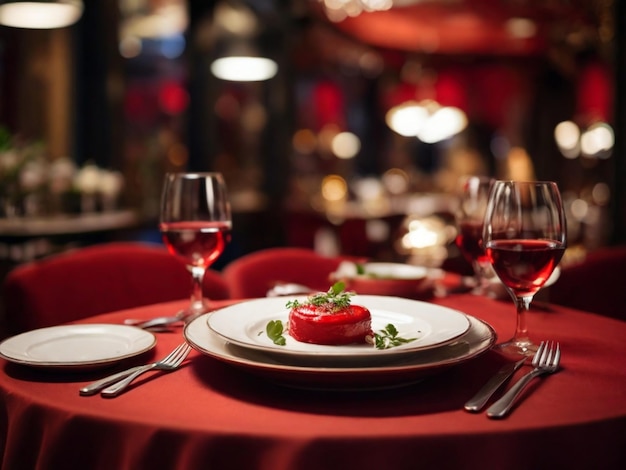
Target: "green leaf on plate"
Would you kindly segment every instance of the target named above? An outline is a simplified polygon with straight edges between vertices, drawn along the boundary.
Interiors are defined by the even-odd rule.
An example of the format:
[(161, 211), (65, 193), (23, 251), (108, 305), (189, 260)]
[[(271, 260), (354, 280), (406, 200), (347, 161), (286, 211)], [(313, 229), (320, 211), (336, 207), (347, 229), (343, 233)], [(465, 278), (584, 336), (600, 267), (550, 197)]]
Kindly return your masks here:
[(283, 326), (282, 321), (278, 320), (272, 320), (268, 322), (266, 328), (266, 332), (268, 336), (273, 342), (274, 344), (282, 346), (286, 345), (286, 340), (283, 334), (284, 330)]

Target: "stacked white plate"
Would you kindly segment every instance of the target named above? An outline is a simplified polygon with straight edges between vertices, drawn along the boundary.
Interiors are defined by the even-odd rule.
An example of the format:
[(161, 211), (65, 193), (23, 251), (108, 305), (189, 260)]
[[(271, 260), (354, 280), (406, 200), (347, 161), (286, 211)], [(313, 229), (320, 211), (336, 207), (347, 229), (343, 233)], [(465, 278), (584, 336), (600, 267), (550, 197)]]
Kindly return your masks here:
[(459, 311), (425, 302), (389, 296), (357, 295), (351, 298), (352, 304), (365, 306), (371, 311), (373, 331), (378, 332), (391, 323), (398, 329), (398, 336), (416, 340), (388, 349), (377, 350), (373, 345), (363, 344), (332, 346), (302, 343), (285, 334), (286, 345), (277, 345), (266, 335), (266, 326), (271, 321), (279, 320), (287, 327), (289, 310), (285, 303), (296, 298), (305, 301), (305, 297), (259, 299), (243, 302), (197, 318), (186, 326), (184, 334), (189, 344), (201, 353), (284, 385), (301, 388), (340, 390), (373, 389), (401, 386), (419, 381), (427, 376), (472, 359), (491, 348), (496, 340), (495, 332), (488, 324)]

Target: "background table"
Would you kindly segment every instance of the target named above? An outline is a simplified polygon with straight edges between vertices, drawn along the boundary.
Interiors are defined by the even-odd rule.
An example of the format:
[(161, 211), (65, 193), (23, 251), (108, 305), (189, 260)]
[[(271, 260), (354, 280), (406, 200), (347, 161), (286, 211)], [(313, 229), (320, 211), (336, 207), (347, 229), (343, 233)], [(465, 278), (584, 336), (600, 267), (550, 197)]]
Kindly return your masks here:
[[(102, 376), (105, 372), (74, 374), (30, 369), (0, 361), (0, 397), (0, 439), (3, 469), (62, 468), (115, 469), (330, 469), (432, 469), (536, 469), (540, 468), (597, 469), (626, 468), (626, 323), (570, 309), (543, 307), (531, 312), (528, 323), (534, 338), (557, 340), (562, 344), (562, 372), (535, 382), (519, 407), (506, 420), (489, 420), (484, 413), (471, 414), (462, 410), (463, 404), (503, 362), (493, 351), (411, 386), (376, 392), (322, 392), (297, 390), (277, 386), (194, 351), (182, 370), (160, 376), (146, 376), (139, 386), (114, 399), (78, 396), (79, 387)], [(503, 340), (512, 334), (515, 314), (512, 302), (492, 300), (467, 294), (433, 300), (439, 304), (459, 309), (491, 323)], [(128, 317), (147, 318), (174, 312), (188, 302), (184, 300), (94, 317), (89, 322), (119, 322)], [(181, 333), (158, 333), (157, 349), (131, 362), (143, 362), (164, 356), (181, 340)]]
[(116, 234), (138, 230), (142, 222), (138, 214), (130, 210), (115, 210), (117, 211), (87, 213), (71, 215), (67, 214), (51, 216), (0, 218), (0, 261), (7, 260), (16, 263), (28, 261), (60, 251), (72, 246), (110, 239)]

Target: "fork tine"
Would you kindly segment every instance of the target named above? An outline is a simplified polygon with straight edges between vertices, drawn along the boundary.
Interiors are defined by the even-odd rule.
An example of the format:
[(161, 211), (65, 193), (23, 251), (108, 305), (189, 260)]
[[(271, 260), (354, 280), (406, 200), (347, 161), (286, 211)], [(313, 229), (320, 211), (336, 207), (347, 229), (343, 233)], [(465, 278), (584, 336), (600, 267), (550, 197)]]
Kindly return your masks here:
[(560, 361), (560, 345), (556, 342), (552, 341), (548, 343), (546, 343), (548, 346), (544, 352), (539, 363), (539, 367), (557, 367)]
[(557, 341), (556, 346), (554, 357), (551, 365), (554, 367), (558, 367), (558, 366), (560, 362), (560, 345)]
[(178, 346), (164, 358), (160, 361), (158, 362), (164, 363), (168, 362), (174, 358), (186, 345), (186, 343), (183, 343)]
[(175, 358), (173, 358), (171, 366), (176, 367), (182, 363), (189, 353), (191, 349), (191, 348), (188, 344), (184, 343), (185, 344), (181, 344), (177, 350), (178, 353)]
[(178, 358), (185, 349), (186, 343), (181, 343), (183, 344), (178, 345), (170, 354), (160, 361), (158, 361), (162, 364), (167, 365), (174, 363), (178, 360)]
[(546, 342), (546, 349), (543, 354), (540, 362), (540, 366), (545, 367), (543, 366), (548, 366), (551, 362), (553, 351), (554, 343), (553, 341), (551, 342)]
[(532, 360), (532, 363), (533, 367), (536, 367), (541, 363), (543, 355), (544, 356), (546, 343), (542, 341), (539, 346)]

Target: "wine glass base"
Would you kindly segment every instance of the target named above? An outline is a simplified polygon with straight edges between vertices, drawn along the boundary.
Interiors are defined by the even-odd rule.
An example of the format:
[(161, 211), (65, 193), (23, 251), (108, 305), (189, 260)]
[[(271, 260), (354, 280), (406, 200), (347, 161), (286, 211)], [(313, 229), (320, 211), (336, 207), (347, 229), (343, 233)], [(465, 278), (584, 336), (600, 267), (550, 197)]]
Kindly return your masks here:
[(509, 341), (495, 345), (494, 350), (507, 357), (517, 358), (525, 356), (533, 356), (539, 347), (530, 340), (519, 340), (511, 339)]
[(213, 310), (209, 302), (206, 298), (201, 301), (195, 301), (190, 304), (187, 308), (177, 313), (177, 314), (183, 321), (188, 322), (196, 318), (205, 313), (207, 313)]
[(487, 289), (485, 289), (485, 287), (481, 285), (482, 286), (477, 286), (473, 288), (470, 292), (473, 295), (480, 296), (484, 296), (488, 294)]
[(489, 280), (485, 278), (474, 277), (472, 278), (464, 278), (462, 281), (463, 286), (467, 288), (472, 295), (481, 296), (491, 296), (492, 286)]

